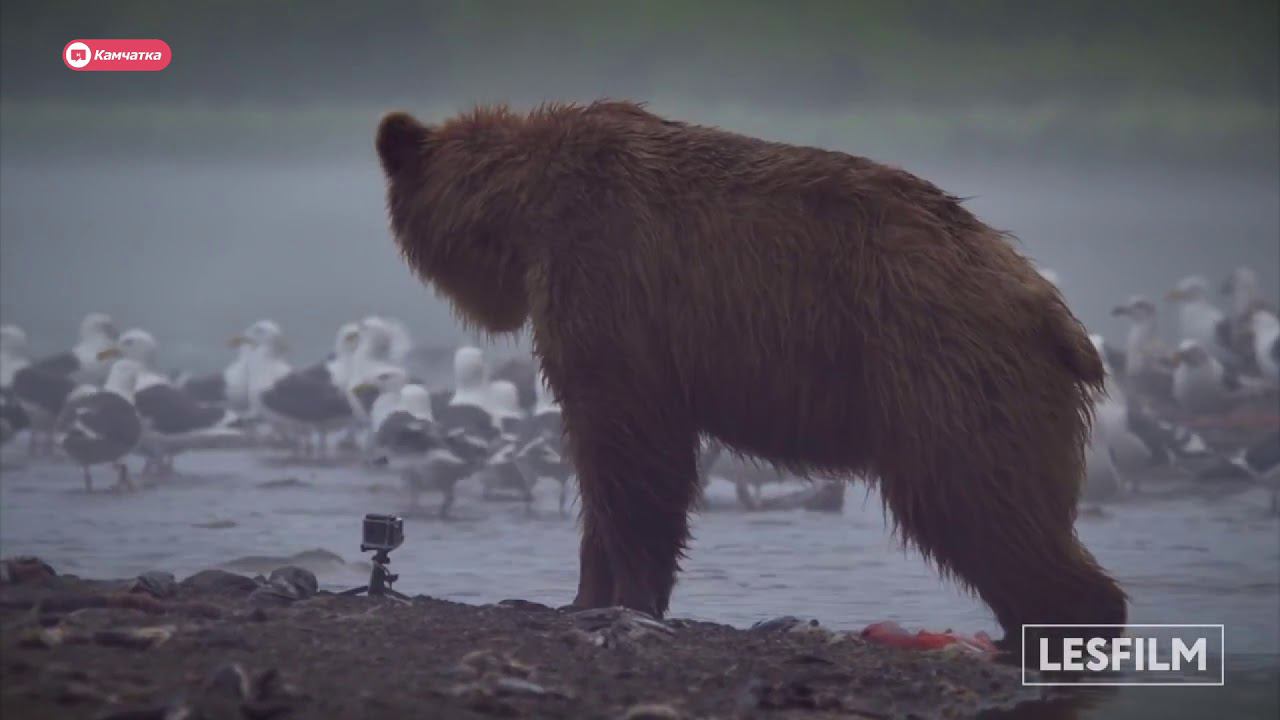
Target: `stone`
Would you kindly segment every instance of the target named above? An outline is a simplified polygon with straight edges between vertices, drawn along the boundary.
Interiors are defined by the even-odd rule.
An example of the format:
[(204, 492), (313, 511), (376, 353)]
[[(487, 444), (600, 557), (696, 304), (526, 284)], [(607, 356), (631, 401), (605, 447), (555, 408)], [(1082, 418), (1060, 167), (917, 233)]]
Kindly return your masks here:
[(505, 599), (496, 604), (497, 607), (507, 609), (533, 612), (552, 611), (553, 609), (546, 605), (539, 603), (521, 599)]
[(239, 663), (228, 663), (217, 668), (206, 678), (203, 690), (207, 694), (219, 695), (233, 698), (238, 701), (250, 698), (251, 682), (249, 675)]
[(109, 647), (118, 647), (132, 649), (149, 649), (164, 643), (174, 635), (177, 629), (172, 626), (157, 626), (150, 627), (100, 630), (93, 635), (94, 643)]
[(219, 569), (208, 569), (199, 572), (181, 581), (177, 586), (184, 592), (198, 594), (211, 594), (227, 596), (240, 596), (247, 595), (257, 589), (258, 585), (253, 579), (245, 576)]
[(17, 643), (19, 647), (39, 649), (50, 649), (62, 644), (67, 638), (67, 630), (61, 627), (46, 628), (36, 627), (26, 627), (20, 632)]
[(63, 684), (56, 692), (56, 699), (59, 703), (68, 704), (93, 703), (101, 703), (107, 700), (106, 696), (96, 688), (85, 682), (72, 680)]
[(97, 630), (110, 627), (125, 626), (139, 623), (147, 619), (147, 615), (139, 610), (128, 608), (91, 607), (76, 610), (64, 616), (61, 621), (65, 626), (90, 630)]
[(158, 571), (151, 571), (138, 576), (128, 591), (134, 593), (145, 593), (159, 599), (165, 599), (173, 597), (177, 592), (177, 583), (173, 573)]
[(195, 704), (196, 716), (208, 720), (238, 720), (243, 717), (242, 704), (250, 698), (251, 684), (249, 675), (239, 663), (229, 663), (215, 668), (205, 679)]
[(296, 477), (287, 477), (258, 483), (256, 487), (266, 489), (301, 488), (310, 487), (310, 484)]
[(630, 706), (625, 712), (621, 720), (681, 720), (685, 715), (668, 704), (647, 703)]
[(531, 681), (519, 678), (511, 677), (500, 677), (494, 683), (494, 688), (499, 694), (508, 695), (521, 695), (542, 696), (548, 694), (547, 689), (540, 685)]
[(47, 564), (34, 556), (20, 556), (12, 558), (0, 560), (0, 584), (22, 583), (54, 577), (58, 574)]
[(318, 589), (318, 581), (314, 573), (304, 568), (296, 566), (284, 566), (273, 571), (268, 578), (268, 584), (282, 585), (290, 589), (296, 600), (307, 598), (315, 594)]
[(507, 655), (488, 650), (476, 650), (464, 655), (459, 662), (459, 674), (475, 676), (497, 675), (520, 678), (528, 678), (532, 673), (532, 668)]
[(295, 566), (286, 566), (275, 569), (266, 581), (250, 594), (248, 601), (250, 605), (257, 607), (282, 607), (311, 597), (318, 591), (318, 581), (311, 571)]
[(757, 622), (751, 626), (750, 631), (760, 633), (786, 632), (803, 622), (797, 617), (787, 615)]
[(228, 520), (221, 520), (202, 523), (194, 523), (192, 527), (203, 529), (227, 529), (239, 526), (236, 522)]
[(169, 709), (164, 706), (157, 705), (140, 707), (118, 709), (96, 716), (96, 720), (179, 720), (180, 716), (171, 714)]

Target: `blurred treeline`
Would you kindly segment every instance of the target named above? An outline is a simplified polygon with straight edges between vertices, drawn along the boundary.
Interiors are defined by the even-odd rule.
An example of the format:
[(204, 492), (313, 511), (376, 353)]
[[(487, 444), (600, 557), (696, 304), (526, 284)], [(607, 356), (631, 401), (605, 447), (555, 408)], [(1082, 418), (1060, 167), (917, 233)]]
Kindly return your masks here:
[[(1185, 144), (1208, 143), (1202, 153), (1274, 154), (1280, 69), (1277, 0), (882, 0), (835, 2), (746, 0), (520, 1), (159, 0), (67, 1), (4, 0), (0, 96), (19, 133), (58, 125), (70, 108), (88, 108), (100, 123), (164, 134), (163, 124), (200, 122), (186, 115), (226, 112), (218, 122), (265, 134), (273, 111), (308, 116), (293, 128), (307, 134), (367, 125), (367, 110), (393, 105), (447, 112), (470, 102), (503, 100), (519, 103), (606, 96), (646, 99), (695, 119), (775, 131), (786, 139), (841, 144), (863, 140), (900, 144), (1001, 141), (1018, 144), (1100, 142), (1099, 149), (1151, 145), (1150, 152), (1186, 152)], [(75, 37), (159, 37), (174, 48), (174, 64), (160, 74), (80, 74), (65, 70), (59, 52)]]

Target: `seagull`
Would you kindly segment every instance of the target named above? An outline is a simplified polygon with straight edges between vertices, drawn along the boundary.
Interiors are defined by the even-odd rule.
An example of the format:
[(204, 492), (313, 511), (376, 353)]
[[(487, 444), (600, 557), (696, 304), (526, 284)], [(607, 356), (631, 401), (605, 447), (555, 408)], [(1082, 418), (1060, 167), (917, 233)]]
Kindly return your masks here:
[(234, 338), (230, 345), (237, 351), (234, 360), (222, 371), (200, 376), (186, 378), (179, 385), (195, 399), (201, 402), (222, 405), (238, 413), (246, 413), (249, 409), (248, 374), (249, 358), (253, 349), (252, 343), (241, 342), (239, 338)]
[(1231, 350), (1234, 359), (1241, 361), (1241, 371), (1266, 374), (1266, 369), (1256, 351), (1255, 335), (1253, 325), (1253, 314), (1260, 309), (1274, 317), (1275, 312), (1263, 296), (1256, 272), (1246, 266), (1239, 266), (1228, 275), (1221, 288), (1222, 294), (1230, 299), (1230, 310), (1224, 322), (1220, 324), (1218, 342)]
[(158, 346), (150, 333), (135, 329), (122, 333), (117, 348), (105, 350), (101, 355), (108, 358), (120, 355), (138, 364), (141, 369), (134, 390), (132, 400), (143, 423), (143, 435), (137, 450), (147, 460), (140, 474), (152, 472), (172, 472), (174, 458), (183, 451), (203, 447), (223, 439), (240, 437), (239, 417), (233, 412), (219, 405), (201, 402), (151, 368)]
[(284, 358), (286, 347), (281, 329), (276, 323), (270, 320), (260, 320), (248, 327), (243, 334), (233, 339), (232, 343), (236, 346), (248, 345), (250, 349), (247, 358), (246, 368), (248, 411), (247, 416), (256, 419), (264, 418), (261, 398), (263, 394), (291, 371), (291, 366)]
[(396, 318), (384, 316), (374, 316), (382, 323), (390, 335), (391, 341), (388, 355), (390, 362), (403, 367), (406, 359), (414, 347), (412, 336), (405, 324)]
[(454, 366), (455, 389), (446, 402), (439, 403), (438, 408), (433, 405), (435, 418), (446, 434), (459, 429), (476, 444), (487, 449), (500, 433), (500, 425), (490, 406), (491, 399), (483, 353), (478, 348), (467, 346), (458, 349), (455, 353)]
[(18, 433), (30, 427), (30, 417), (18, 397), (11, 388), (13, 377), (17, 372), (31, 364), (27, 351), (27, 337), (25, 331), (15, 325), (0, 326), (0, 445), (6, 444)]
[(396, 459), (405, 464), (400, 475), (410, 493), (412, 506), (419, 507), (421, 492), (432, 490), (441, 492), (444, 498), (439, 511), (441, 517), (448, 517), (455, 500), (454, 488), (459, 481), (474, 474), (485, 462), (488, 452), (487, 444), (473, 442), (463, 429), (444, 430), (434, 419), (431, 396), (425, 388), (417, 384), (404, 384), (404, 375), (388, 369), (375, 377), (373, 383), (380, 393), (371, 414), (375, 422), (375, 445), (379, 454), (377, 462), (382, 465)]
[[(371, 422), (375, 432), (388, 417), (400, 408), (402, 390), (409, 384), (407, 374), (403, 369), (391, 364), (385, 364), (373, 377), (369, 385), (373, 387), (377, 393), (369, 411)], [(357, 386), (363, 396), (365, 386)]]
[(1261, 307), (1254, 307), (1248, 315), (1249, 329), (1253, 347), (1252, 349), (1256, 363), (1264, 379), (1273, 384), (1280, 384), (1280, 320), (1274, 312)]
[(1176, 366), (1174, 371), (1173, 390), (1174, 397), (1185, 410), (1194, 414), (1207, 414), (1227, 412), (1245, 395), (1247, 388), (1236, 373), (1227, 368), (1196, 340), (1188, 339), (1182, 342), (1173, 357)]
[(697, 463), (699, 482), (700, 486), (704, 492), (711, 479), (711, 470), (717, 464), (724, 453), (724, 446), (718, 441), (709, 437), (703, 437), (700, 441)]
[[(290, 435), (299, 435), (303, 438), (301, 447), (308, 455), (315, 448), (321, 457), (327, 452), (327, 434), (352, 423), (354, 415), (345, 390), (345, 384), (350, 362), (358, 341), (359, 331), (353, 323), (341, 327), (336, 337), (334, 351), (326, 360), (304, 369), (289, 372), (261, 393), (261, 401), (264, 413), (275, 425), (289, 429)], [(313, 440), (319, 441), (313, 447)]]
[[(370, 390), (374, 376), (383, 371), (386, 367), (399, 365), (394, 358), (398, 334), (395, 326), (376, 316), (369, 316), (359, 322), (357, 344), (349, 362), (345, 383), (345, 390), (355, 418), (362, 425), (369, 424), (372, 405), (377, 396)], [(356, 393), (354, 389), (362, 385), (366, 390), (362, 393)]]
[(379, 375), (375, 381), (382, 392), (378, 398), (388, 397), (394, 402), (394, 407), (379, 408), (375, 433), (375, 445), (386, 455), (419, 459), (432, 449), (440, 444), (431, 410), (429, 393), (421, 385), (413, 384), (401, 385), (403, 379), (392, 374)]
[(573, 465), (565, 454), (563, 443), (563, 429), (561, 408), (552, 395), (543, 375), (539, 373), (536, 387), (536, 397), (532, 414), (524, 423), (520, 437), (520, 444), (514, 452), (514, 461), (530, 490), (543, 478), (551, 479), (560, 484), (558, 511), (562, 517), (566, 514), (569, 480), (575, 475)]
[(110, 317), (101, 313), (90, 313), (82, 320), (77, 344), (70, 350), (37, 360), (15, 370), (12, 377), (12, 391), (21, 403), (30, 423), (29, 453), (33, 455), (52, 453), (54, 440), (51, 431), (54, 422), (61, 412), (68, 398), (81, 382), (92, 383), (100, 382), (105, 376), (107, 363), (98, 359), (99, 353), (113, 346), (119, 333)]
[[(1123, 375), (1123, 384), (1133, 392), (1152, 397), (1169, 398), (1172, 388), (1172, 373), (1168, 365), (1167, 350), (1157, 333), (1157, 309), (1154, 303), (1142, 296), (1132, 296), (1127, 303), (1117, 306), (1112, 311), (1113, 316), (1128, 318), (1130, 325), (1125, 341)], [(1119, 359), (1112, 352), (1110, 360)]]
[(1248, 474), (1250, 478), (1270, 489), (1270, 513), (1280, 515), (1280, 432), (1272, 434), (1251, 446), (1240, 451), (1229, 459), (1231, 463)]
[(330, 381), (336, 386), (345, 388), (351, 372), (353, 360), (360, 341), (360, 326), (356, 323), (344, 323), (339, 329), (335, 338), (334, 351), (324, 364)]
[(493, 451), (488, 461), (483, 480), (485, 496), (491, 498), (498, 492), (504, 490), (515, 490), (525, 502), (527, 508), (531, 510), (533, 499), (532, 482), (522, 474), (515, 461), (522, 444), (521, 429), (527, 417), (520, 407), (518, 390), (515, 384), (507, 380), (497, 380), (490, 383), (486, 404), (500, 433), (492, 442)]
[(1252, 269), (1246, 266), (1239, 266), (1232, 271), (1224, 281), (1221, 288), (1222, 294), (1230, 299), (1231, 307), (1231, 315), (1235, 318), (1246, 318), (1255, 307), (1265, 302), (1257, 275)]
[(24, 330), (17, 325), (7, 324), (0, 327), (0, 390), (7, 390), (12, 386), (13, 378), (17, 371), (28, 366), (31, 362), (28, 352), (28, 339)]
[(503, 433), (508, 434), (516, 432), (526, 416), (520, 406), (519, 393), (518, 389), (513, 382), (505, 380), (496, 380), (490, 383), (488, 400), (487, 404), (499, 428)]
[(739, 502), (745, 509), (755, 510), (760, 508), (763, 500), (763, 489), (765, 485), (785, 482), (788, 478), (783, 471), (767, 463), (759, 462), (730, 454), (721, 458), (718, 464), (722, 469), (722, 474), (730, 478), (735, 485), (736, 495)]
[(1138, 399), (1130, 398), (1114, 380), (1116, 376), (1105, 351), (1105, 340), (1096, 333), (1089, 338), (1103, 358), (1104, 386), (1094, 392), (1095, 417), (1090, 436), (1089, 461), (1097, 463), (1099, 467), (1088, 469), (1092, 479), (1087, 492), (1097, 500), (1113, 491), (1126, 488), (1138, 491), (1137, 478), (1145, 469), (1160, 465), (1172, 465), (1179, 458), (1205, 454), (1209, 451), (1202, 439), (1189, 430), (1158, 419)]
[[(1125, 482), (1124, 477), (1128, 472), (1140, 470), (1153, 464), (1154, 452), (1129, 428), (1129, 407), (1123, 392), (1112, 380), (1113, 372), (1104, 359), (1104, 384), (1102, 389), (1094, 391), (1095, 419), (1091, 432), (1088, 453), (1091, 461), (1100, 462), (1100, 471), (1090, 470), (1089, 493), (1095, 500), (1128, 486), (1133, 487), (1135, 483)], [(1091, 339), (1100, 354), (1103, 343), (1101, 336), (1091, 335)], [(1106, 460), (1099, 459), (1098, 454), (1106, 454)], [(1103, 477), (1110, 478), (1105, 482), (1100, 482)]]
[(21, 403), (10, 389), (4, 388), (0, 390), (0, 446), (7, 444), (13, 437), (30, 426), (30, 419)]
[(1081, 499), (1088, 502), (1097, 503), (1114, 499), (1125, 489), (1125, 483), (1115, 465), (1114, 457), (1105, 432), (1095, 423), (1085, 448), (1086, 472), (1084, 485), (1081, 494)]
[(1209, 301), (1208, 284), (1203, 277), (1194, 275), (1182, 279), (1166, 296), (1166, 300), (1178, 304), (1178, 331), (1180, 340), (1194, 340), (1221, 361), (1234, 362), (1235, 358), (1227, 341), (1230, 334), (1230, 324), (1226, 315)]
[(472, 406), (480, 408), (488, 408), (488, 387), (489, 383), (483, 353), (480, 349), (472, 346), (465, 346), (455, 350), (454, 361), (454, 371), (455, 389), (448, 402), (448, 406)]
[[(135, 393), (154, 385), (170, 385), (171, 381), (164, 375), (156, 371), (155, 366), (158, 344), (153, 335), (145, 330), (135, 328), (126, 331), (120, 335), (115, 346), (121, 356), (132, 359), (142, 368), (136, 384)], [(99, 357), (116, 357), (108, 348), (99, 353)]]
[[(111, 366), (103, 389), (88, 392), (70, 398), (55, 423), (55, 435), (60, 446), (83, 469), (86, 491), (92, 491), (92, 479), (90, 469), (92, 465), (111, 463), (117, 467), (119, 487), (131, 488), (127, 467), (122, 461), (138, 444), (142, 435), (142, 422), (132, 402), (136, 383), (143, 369), (140, 364), (127, 358), (120, 358)], [(110, 359), (111, 352), (103, 351), (103, 361)]]
[(104, 381), (111, 363), (97, 359), (100, 352), (115, 345), (119, 334), (117, 327), (111, 317), (105, 314), (96, 312), (87, 314), (82, 320), (77, 344), (70, 350), (41, 360), (32, 364), (47, 370), (71, 376), (79, 382), (89, 384), (98, 384)]
[(516, 357), (508, 360), (499, 365), (492, 375), (493, 380), (505, 380), (514, 384), (518, 391), (519, 401), (519, 406), (522, 410), (529, 411), (538, 403), (538, 396), (539, 370), (536, 363), (529, 358)]

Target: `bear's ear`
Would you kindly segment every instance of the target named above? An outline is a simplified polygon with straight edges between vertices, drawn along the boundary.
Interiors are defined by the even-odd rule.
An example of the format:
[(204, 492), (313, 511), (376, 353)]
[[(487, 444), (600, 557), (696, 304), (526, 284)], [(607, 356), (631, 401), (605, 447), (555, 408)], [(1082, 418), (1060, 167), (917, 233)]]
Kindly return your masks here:
[(385, 173), (390, 177), (394, 177), (407, 168), (412, 166), (421, 158), (425, 143), (430, 133), (429, 129), (406, 112), (393, 112), (384, 116), (379, 125), (376, 137), (376, 148)]

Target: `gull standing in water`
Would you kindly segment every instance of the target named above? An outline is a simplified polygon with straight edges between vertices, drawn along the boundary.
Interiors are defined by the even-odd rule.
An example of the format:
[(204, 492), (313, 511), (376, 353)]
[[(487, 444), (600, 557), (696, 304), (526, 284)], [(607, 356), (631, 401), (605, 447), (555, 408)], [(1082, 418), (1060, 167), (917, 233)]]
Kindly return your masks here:
[(27, 335), (21, 328), (15, 325), (0, 326), (0, 445), (5, 444), (17, 434), (30, 427), (30, 417), (11, 387), (14, 374), (31, 363), (27, 351)]
[(0, 327), (0, 392), (11, 388), (14, 376), (17, 372), (31, 364), (28, 347), (27, 333), (17, 325), (7, 324)]
[(205, 375), (185, 378), (179, 383), (180, 387), (195, 399), (201, 402), (222, 405), (238, 413), (247, 413), (249, 409), (248, 374), (249, 357), (253, 349), (252, 344), (240, 341), (240, 338), (234, 338), (231, 344), (237, 355), (222, 371)]
[(499, 431), (499, 436), (491, 442), (492, 451), (483, 475), (484, 494), (486, 498), (493, 498), (503, 490), (515, 490), (531, 511), (533, 502), (532, 485), (521, 472), (515, 461), (521, 444), (521, 433), (526, 417), (520, 406), (518, 387), (512, 382), (507, 380), (497, 380), (490, 383), (486, 404)]
[(1202, 276), (1189, 276), (1180, 281), (1166, 296), (1167, 301), (1177, 304), (1178, 336), (1180, 341), (1193, 340), (1220, 361), (1234, 364), (1237, 360), (1229, 344), (1230, 324), (1226, 315), (1209, 300), (1209, 285)]
[[(121, 358), (111, 365), (103, 390), (89, 392), (69, 400), (56, 421), (54, 430), (57, 441), (64, 450), (83, 470), (86, 490), (92, 491), (91, 466), (110, 463), (115, 465), (118, 472), (118, 486), (126, 488), (132, 487), (123, 458), (134, 450), (142, 436), (142, 422), (132, 402), (137, 381), (143, 370), (140, 364), (127, 358)], [(112, 350), (103, 350), (103, 361), (110, 359)]]
[(99, 353), (114, 346), (119, 332), (110, 316), (100, 313), (90, 313), (81, 321), (78, 342), (72, 349), (31, 362), (15, 371), (12, 378), (12, 392), (21, 404), (30, 422), (30, 451), (32, 455), (52, 453), (53, 445), (52, 426), (68, 399), (80, 383), (97, 384), (105, 378), (109, 363), (99, 359)]
[(1173, 395), (1183, 409), (1194, 414), (1212, 414), (1225, 413), (1237, 406), (1241, 400), (1257, 394), (1258, 386), (1249, 384), (1232, 370), (1226, 367), (1196, 340), (1183, 340), (1174, 356), (1175, 365)]
[(273, 423), (286, 429), (290, 435), (300, 438), (300, 449), (305, 454), (323, 457), (327, 454), (327, 435), (352, 423), (353, 413), (345, 391), (346, 381), (359, 336), (358, 328), (352, 323), (340, 328), (336, 337), (334, 349), (328, 358), (312, 366), (285, 374), (261, 394), (262, 410)]
[(1263, 379), (1274, 385), (1280, 385), (1280, 320), (1275, 313), (1262, 307), (1256, 307), (1248, 314), (1248, 319), (1253, 352), (1256, 364)]
[(1158, 334), (1156, 305), (1143, 296), (1132, 296), (1128, 302), (1113, 309), (1112, 316), (1127, 318), (1130, 323), (1126, 336), (1124, 351), (1125, 359), (1122, 382), (1131, 393), (1165, 399), (1171, 396), (1172, 386), (1172, 369), (1168, 363), (1168, 351)]
[(121, 334), (117, 349), (104, 351), (104, 358), (118, 354), (138, 364), (141, 369), (134, 390), (132, 400), (143, 423), (143, 435), (137, 450), (147, 460), (140, 474), (172, 472), (175, 457), (184, 451), (205, 447), (222, 440), (239, 436), (238, 415), (219, 405), (201, 402), (154, 370), (154, 361), (157, 351), (157, 344), (153, 336), (145, 331), (134, 329)]
[(536, 399), (532, 415), (526, 422), (521, 437), (521, 444), (515, 453), (515, 462), (530, 489), (542, 478), (549, 478), (560, 484), (559, 512), (562, 517), (566, 514), (569, 481), (574, 474), (573, 466), (565, 454), (563, 444), (563, 427), (560, 407), (552, 395), (543, 375), (539, 373), (536, 387)]

